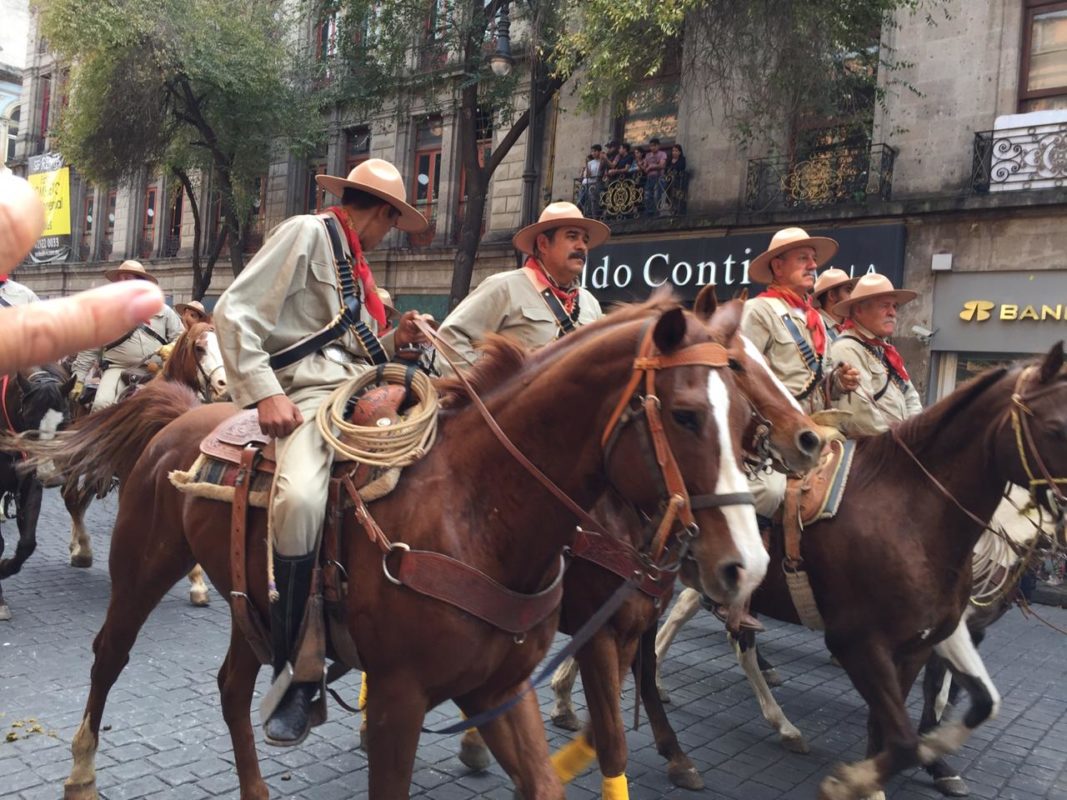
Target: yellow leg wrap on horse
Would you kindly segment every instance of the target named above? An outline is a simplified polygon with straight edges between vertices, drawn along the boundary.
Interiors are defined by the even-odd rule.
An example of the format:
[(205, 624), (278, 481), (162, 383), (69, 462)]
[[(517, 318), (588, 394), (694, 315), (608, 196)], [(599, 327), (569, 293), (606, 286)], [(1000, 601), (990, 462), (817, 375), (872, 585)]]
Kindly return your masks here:
[(603, 800), (629, 800), (627, 776), (623, 774), (615, 777), (604, 777), (602, 783), (602, 796)]
[(358, 699), (357, 707), (360, 711), (364, 711), (366, 707), (367, 697), (367, 676), (364, 671), (361, 675), (361, 682)]
[(595, 751), (584, 735), (580, 735), (551, 756), (552, 766), (563, 783), (569, 783), (589, 766), (595, 757)]

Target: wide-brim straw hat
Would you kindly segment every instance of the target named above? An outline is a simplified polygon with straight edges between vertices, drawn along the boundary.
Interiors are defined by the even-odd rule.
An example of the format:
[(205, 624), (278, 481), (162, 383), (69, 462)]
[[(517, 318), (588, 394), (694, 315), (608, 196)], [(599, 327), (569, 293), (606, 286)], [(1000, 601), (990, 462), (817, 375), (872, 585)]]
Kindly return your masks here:
[(850, 285), (854, 287), (859, 278), (852, 278), (844, 270), (834, 267), (826, 270), (817, 278), (813, 292), (813, 298), (817, 305), (821, 303), (820, 296), (834, 288)]
[(919, 294), (914, 291), (894, 288), (891, 281), (885, 276), (877, 273), (872, 273), (863, 276), (858, 280), (849, 299), (836, 303), (832, 310), (835, 315), (845, 318), (854, 304), (861, 301), (890, 295), (898, 305), (902, 305), (916, 298)]
[(145, 267), (139, 262), (134, 260), (127, 260), (121, 263), (119, 267), (111, 269), (105, 271), (105, 275), (109, 281), (117, 281), (121, 275), (132, 275), (145, 280), (158, 284), (157, 278), (147, 271)]
[(347, 178), (325, 175), (316, 175), (316, 183), (325, 190), (338, 197), (342, 197), (345, 188), (354, 188), (375, 196), (388, 203), (400, 212), (400, 216), (396, 224), (398, 228), (406, 232), (417, 233), (426, 230), (429, 224), (424, 215), (405, 201), (407, 196), (402, 176), (394, 165), (382, 159), (372, 158), (359, 164), (350, 171)]
[(773, 276), (770, 267), (770, 262), (773, 258), (798, 247), (812, 247), (815, 251), (815, 259), (819, 268), (834, 257), (838, 249), (838, 242), (828, 237), (811, 237), (802, 228), (793, 227), (780, 230), (774, 234), (767, 250), (751, 261), (749, 268), (749, 276), (752, 281), (767, 285), (773, 282)]
[(402, 314), (394, 305), (391, 295), (387, 290), (376, 286), (375, 291), (381, 300), (386, 312), (388, 323), (395, 324)]
[(512, 239), (515, 249), (528, 255), (532, 255), (537, 236), (550, 230), (563, 227), (577, 227), (585, 230), (589, 237), (588, 247), (592, 249), (606, 242), (611, 234), (610, 228), (600, 221), (586, 218), (575, 204), (565, 201), (550, 203), (542, 212), (538, 221), (519, 230)]
[(205, 308), (200, 301), (194, 300), (187, 303), (179, 303), (174, 306), (174, 310), (180, 315), (183, 314), (186, 309), (190, 309), (199, 313), (203, 319), (207, 319), (209, 315)]

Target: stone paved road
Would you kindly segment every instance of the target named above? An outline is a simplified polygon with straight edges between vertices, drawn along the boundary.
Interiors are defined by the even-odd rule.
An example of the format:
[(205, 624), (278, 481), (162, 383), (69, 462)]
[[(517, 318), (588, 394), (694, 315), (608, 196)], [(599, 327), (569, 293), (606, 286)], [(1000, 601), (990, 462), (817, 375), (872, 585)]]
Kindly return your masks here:
[[(805, 757), (784, 752), (764, 722), (716, 622), (703, 614), (682, 634), (665, 668), (674, 703), (669, 712), (682, 742), (704, 776), (709, 788), (695, 795), (670, 786), (646, 725), (629, 735), (631, 798), (694, 797), (758, 800), (814, 797), (816, 784), (838, 760), (862, 757), (866, 711), (843, 673), (832, 666), (818, 636), (796, 627), (771, 623), (762, 645), (787, 682), (776, 693), (787, 714), (808, 737), (813, 751)], [(114, 498), (93, 505), (89, 520), (96, 533), (97, 563), (88, 571), (65, 566), (67, 521), (56, 491), (47, 491), (39, 547), (20, 575), (4, 584), (15, 619), (0, 625), (0, 798), (54, 800), (62, 795), (62, 783), (69, 770), (69, 742), (80, 720), (87, 693), (91, 640), (103, 618), (108, 598), (107, 538), (115, 508)], [(167, 596), (142, 631), (129, 665), (110, 695), (97, 767), (100, 792), (106, 800), (236, 798), (237, 791), (228, 736), (217, 705), (215, 676), (226, 646), (229, 613), (217, 597), (206, 610), (188, 606), (180, 585)], [(988, 667), (1005, 699), (1000, 718), (979, 731), (958, 758), (977, 798), (1067, 799), (1067, 638), (1014, 613), (992, 630), (983, 649)], [(356, 722), (334, 706), (331, 721), (314, 732), (303, 747), (293, 750), (258, 748), (273, 796), (325, 800), (366, 797), (366, 760), (356, 748)], [(456, 800), (477, 797), (511, 799), (510, 783), (498, 769), (483, 775), (468, 775), (455, 756), (457, 741), (424, 735), (419, 751), (412, 796)], [(895, 800), (938, 797), (922, 772), (910, 772), (892, 782), (887, 795)], [(596, 771), (583, 776), (567, 791), (570, 798), (594, 798), (600, 793)], [(431, 726), (452, 720), (456, 710), (448, 705), (429, 716)], [(1042, 608), (1051, 621), (1067, 628), (1067, 610)], [(349, 678), (341, 689), (354, 699), (357, 683)], [(562, 734), (549, 730), (554, 748), (566, 741)]]

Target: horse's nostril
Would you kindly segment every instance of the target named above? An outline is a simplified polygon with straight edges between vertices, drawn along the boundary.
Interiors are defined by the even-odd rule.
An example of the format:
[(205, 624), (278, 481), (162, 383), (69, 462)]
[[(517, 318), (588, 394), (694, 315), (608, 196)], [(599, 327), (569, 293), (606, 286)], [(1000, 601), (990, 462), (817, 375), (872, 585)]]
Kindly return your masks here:
[(740, 586), (745, 574), (745, 569), (743, 563), (738, 561), (724, 563), (719, 569), (720, 575), (720, 580), (725, 590), (730, 593), (736, 592)]
[(814, 430), (808, 429), (804, 429), (797, 434), (797, 445), (799, 450), (808, 455), (814, 455), (822, 451), (823, 440)]

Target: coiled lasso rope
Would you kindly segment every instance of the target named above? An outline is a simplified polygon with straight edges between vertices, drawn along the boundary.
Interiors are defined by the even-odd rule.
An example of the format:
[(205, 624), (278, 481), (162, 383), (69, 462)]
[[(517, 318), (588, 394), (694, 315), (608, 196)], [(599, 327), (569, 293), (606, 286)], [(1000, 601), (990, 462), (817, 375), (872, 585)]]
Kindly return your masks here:
[(403, 386), (407, 380), (408, 367), (398, 364), (387, 364), (381, 370), (371, 369), (365, 374), (347, 381), (336, 389), (319, 408), (316, 417), (317, 426), (323, 437), (339, 457), (378, 467), (392, 468), (411, 465), (423, 457), (435, 441), (437, 429), (438, 401), (437, 392), (428, 376), (421, 372), (414, 372), (410, 386), (419, 401), (401, 418), (389, 425), (378, 426), (356, 425), (345, 420), (345, 411), (350, 399), (379, 380), (379, 374), (384, 382)]

